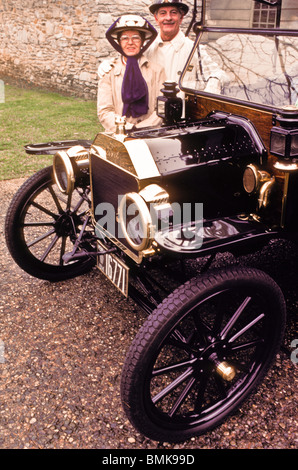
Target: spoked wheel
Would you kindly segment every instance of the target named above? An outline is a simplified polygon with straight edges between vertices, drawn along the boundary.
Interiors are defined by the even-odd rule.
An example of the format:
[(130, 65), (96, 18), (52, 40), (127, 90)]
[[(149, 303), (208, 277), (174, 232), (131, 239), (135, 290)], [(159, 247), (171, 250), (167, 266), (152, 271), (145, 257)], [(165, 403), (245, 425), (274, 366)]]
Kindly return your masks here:
[(122, 376), (121, 393), (124, 410), (132, 423), (142, 434), (156, 441), (178, 442), (206, 432), (219, 424), (230, 414), (235, 411), (262, 380), (273, 360), (281, 342), (285, 325), (285, 304), (283, 296), (279, 288), (271, 278), (261, 271), (237, 267), (233, 269), (216, 273), (193, 279), (181, 286), (162, 302), (148, 318), (136, 336), (126, 357)]
[(6, 243), (15, 262), (25, 271), (38, 278), (53, 281), (64, 280), (86, 272), (94, 265), (94, 261), (85, 258), (68, 264), (64, 262), (63, 255), (72, 251), (79, 231), (87, 216), (90, 205), (88, 188), (77, 188), (70, 197), (62, 194), (54, 183), (52, 177), (52, 166), (38, 172), (28, 179), (18, 191), (11, 202), (7, 215), (5, 227)]

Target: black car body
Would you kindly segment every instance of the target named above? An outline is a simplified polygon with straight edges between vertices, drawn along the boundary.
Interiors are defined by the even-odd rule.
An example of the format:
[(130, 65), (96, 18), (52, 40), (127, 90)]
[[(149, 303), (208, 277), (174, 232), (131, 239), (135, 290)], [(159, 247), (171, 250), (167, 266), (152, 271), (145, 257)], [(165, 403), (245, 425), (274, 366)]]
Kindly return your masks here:
[[(285, 323), (285, 303), (281, 290), (267, 274), (256, 269), (235, 267), (214, 272), (207, 267), (218, 252), (229, 252), (235, 255), (256, 251), (274, 237), (297, 239), (297, 225), (298, 125), (298, 70), (296, 65), (298, 52), (297, 9), (290, 0), (248, 2), (249, 8), (262, 5), (274, 12), (275, 27), (240, 28), (230, 23), (230, 14), (224, 14), (218, 0), (204, 0), (199, 12), (194, 1), (194, 14), (188, 31), (195, 36), (194, 47), (182, 74), (179, 87), (185, 93), (185, 116), (181, 118), (181, 99), (176, 96), (175, 84), (166, 84), (166, 92), (158, 100), (158, 110), (164, 117), (164, 126), (127, 132), (121, 123), (116, 134), (100, 133), (91, 141), (57, 142), (26, 146), (27, 153), (54, 153), (53, 168), (42, 170), (25, 184), (13, 200), (6, 219), (6, 240), (14, 260), (31, 275), (54, 281), (82, 274), (96, 264), (124, 295), (132, 297), (149, 315), (129, 350), (123, 370), (121, 394), (124, 409), (137, 430), (153, 439), (175, 442), (208, 431), (236, 409), (261, 381), (273, 360), (282, 340)], [(191, 82), (188, 75), (202, 45), (226, 76), (218, 95), (205, 91), (204, 70)], [(206, 267), (189, 278), (182, 267), (186, 262), (206, 258)], [(229, 1), (228, 13), (239, 11), (239, 1)]]

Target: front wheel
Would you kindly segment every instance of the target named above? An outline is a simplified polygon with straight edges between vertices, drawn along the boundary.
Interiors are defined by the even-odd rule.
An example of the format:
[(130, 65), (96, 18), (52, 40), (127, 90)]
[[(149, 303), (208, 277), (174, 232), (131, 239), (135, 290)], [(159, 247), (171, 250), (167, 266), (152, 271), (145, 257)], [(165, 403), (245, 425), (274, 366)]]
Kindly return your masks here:
[(124, 409), (131, 422), (142, 434), (156, 441), (177, 442), (205, 433), (222, 422), (227, 416), (233, 413), (262, 380), (273, 360), (280, 345), (285, 326), (285, 302), (280, 289), (270, 277), (258, 270), (238, 267), (190, 280), (167, 297), (148, 318), (136, 336), (127, 355), (122, 373), (121, 394)]
[(38, 278), (51, 281), (61, 281), (82, 274), (90, 270), (94, 263), (89, 257), (67, 264), (63, 258), (66, 253), (72, 251), (78, 233), (89, 211), (90, 205), (89, 194), (89, 187), (77, 188), (70, 197), (64, 196), (52, 180), (52, 167), (48, 167), (39, 171), (31, 177), (23, 184), (14, 197), (7, 212), (5, 228), (6, 243), (15, 262), (25, 271)]

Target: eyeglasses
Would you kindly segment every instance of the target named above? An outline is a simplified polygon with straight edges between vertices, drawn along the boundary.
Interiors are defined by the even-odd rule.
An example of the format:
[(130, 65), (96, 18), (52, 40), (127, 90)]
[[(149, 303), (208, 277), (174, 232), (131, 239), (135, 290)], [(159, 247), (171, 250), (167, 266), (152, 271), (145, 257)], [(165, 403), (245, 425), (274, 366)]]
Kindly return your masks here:
[(128, 42), (131, 40), (133, 43), (138, 44), (142, 41), (141, 37), (137, 35), (134, 35), (130, 37), (125, 35), (123, 35), (122, 37), (121, 35), (120, 41), (123, 42), (127, 43)]

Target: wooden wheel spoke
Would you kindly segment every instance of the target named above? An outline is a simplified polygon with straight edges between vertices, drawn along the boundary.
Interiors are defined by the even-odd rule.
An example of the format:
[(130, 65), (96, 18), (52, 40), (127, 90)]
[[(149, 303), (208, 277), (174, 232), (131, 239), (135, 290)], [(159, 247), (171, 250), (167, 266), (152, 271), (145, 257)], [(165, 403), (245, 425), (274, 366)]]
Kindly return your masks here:
[(49, 237), (55, 233), (55, 229), (53, 227), (53, 229), (42, 235), (37, 238), (36, 239), (29, 242), (27, 242), (27, 247), (31, 248), (32, 247), (37, 244)]

